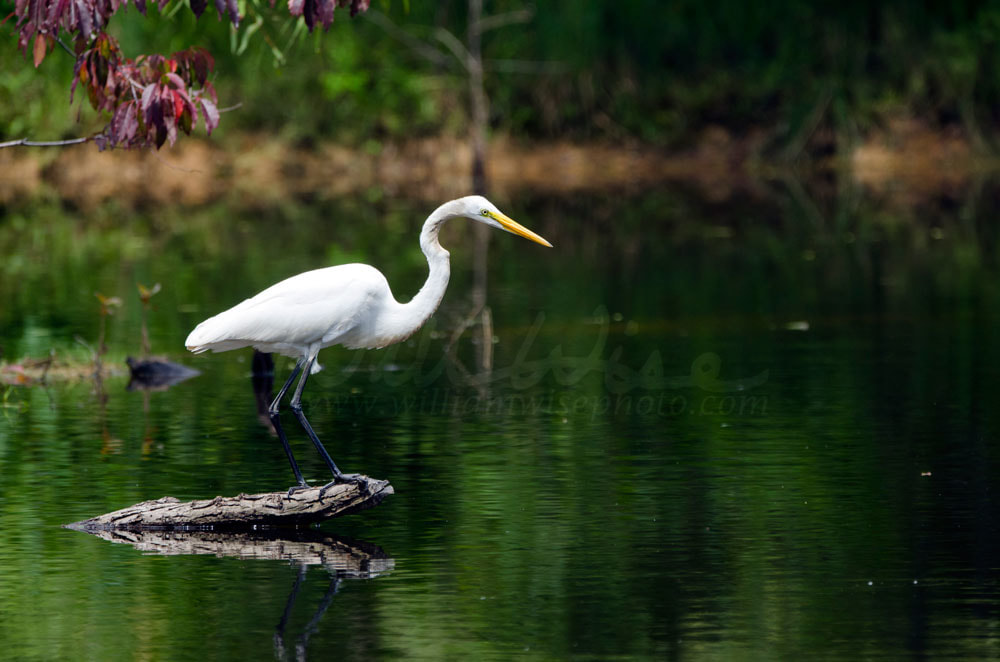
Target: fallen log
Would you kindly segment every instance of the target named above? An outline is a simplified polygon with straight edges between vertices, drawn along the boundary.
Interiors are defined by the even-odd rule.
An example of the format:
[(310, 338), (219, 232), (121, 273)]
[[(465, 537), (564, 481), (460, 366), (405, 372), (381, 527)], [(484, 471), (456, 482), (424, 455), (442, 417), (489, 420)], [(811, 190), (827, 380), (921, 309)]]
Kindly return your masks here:
[(67, 528), (91, 532), (99, 530), (201, 530), (242, 529), (264, 526), (302, 526), (367, 509), (377, 505), (387, 496), (394, 493), (388, 481), (359, 476), (359, 481), (334, 485), (321, 494), (322, 488), (318, 486), (288, 494), (284, 492), (277, 492), (227, 497), (218, 496), (213, 499), (182, 502), (178, 498), (168, 497), (142, 502), (129, 507), (85, 520), (66, 525)]

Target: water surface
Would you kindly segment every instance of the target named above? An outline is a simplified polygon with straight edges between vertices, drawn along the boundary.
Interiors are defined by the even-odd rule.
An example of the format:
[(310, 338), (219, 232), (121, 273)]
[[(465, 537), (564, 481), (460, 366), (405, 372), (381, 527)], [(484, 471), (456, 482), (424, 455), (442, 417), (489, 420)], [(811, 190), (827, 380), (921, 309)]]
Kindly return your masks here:
[[(63, 524), (167, 494), (184, 499), (286, 488), (292, 479), (280, 445), (256, 413), (248, 351), (193, 357), (180, 346), (194, 324), (287, 275), (328, 264), (361, 259), (382, 268), (400, 299), (411, 297), (427, 274), (415, 237), (430, 204), (413, 201), (296, 199), (279, 208), (230, 199), (209, 207), (75, 210), (41, 199), (6, 209), (0, 221), (0, 347), (7, 362), (50, 354), (84, 363), (99, 331), (95, 292), (123, 297), (123, 305), (108, 322), (109, 363), (139, 352), (141, 309), (135, 283), (163, 283), (148, 315), (153, 350), (202, 371), (200, 376), (160, 392), (129, 391), (123, 370), (102, 380), (50, 378), (47, 386), (4, 386), (0, 419), (0, 636), (11, 659), (245, 659), (310, 657), (456, 659), (856, 657), (982, 657), (995, 653), (998, 617), (997, 459), (998, 339), (997, 239), (988, 204), (913, 212), (885, 209), (866, 199), (806, 205), (793, 196), (711, 202), (679, 189), (640, 194), (497, 200), (503, 210), (552, 241), (552, 251), (497, 232), (490, 239), (485, 292), (492, 319), (492, 370), (483, 369), (483, 327), (473, 323), (448, 350), (454, 331), (475, 309), (477, 256), (469, 227), (456, 221), (441, 237), (453, 255), (453, 279), (439, 313), (408, 343), (380, 352), (323, 351), (324, 370), (308, 382), (305, 411), (341, 468), (390, 479), (397, 493), (374, 510), (326, 523), (318, 536), (378, 551), (388, 563), (362, 576), (324, 565), (210, 554), (161, 556), (61, 528)], [(324, 482), (324, 467), (290, 417), (286, 425), (307, 478)], [(280, 359), (277, 380), (291, 367)]]

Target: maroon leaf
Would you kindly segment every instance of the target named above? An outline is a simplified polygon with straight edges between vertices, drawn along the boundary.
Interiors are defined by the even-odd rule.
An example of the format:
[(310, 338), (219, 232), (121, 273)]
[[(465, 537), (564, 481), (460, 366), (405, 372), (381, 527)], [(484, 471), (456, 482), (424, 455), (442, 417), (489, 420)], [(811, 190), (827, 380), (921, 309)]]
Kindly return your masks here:
[(173, 57), (178, 63), (177, 72), (187, 83), (188, 87), (204, 86), (210, 72), (214, 67), (214, 62), (210, 54), (203, 49), (194, 47), (174, 53)]
[(206, 83), (204, 87), (201, 91), (201, 95), (203, 96), (207, 95), (216, 105), (218, 102), (218, 100), (215, 88), (211, 83)]
[(108, 137), (112, 146), (128, 146), (134, 139), (138, 129), (138, 125), (136, 113), (136, 101), (130, 101), (123, 104), (116, 110), (109, 128)]
[(184, 111), (185, 105), (182, 98), (176, 91), (172, 91), (173, 101), (173, 107), (174, 117), (173, 115), (175, 121), (180, 118)]
[(177, 138), (177, 127), (175, 121), (172, 121), (167, 124), (167, 139), (172, 147), (175, 143)]
[(181, 129), (189, 136), (193, 127), (193, 114), (189, 108), (185, 106), (183, 113), (178, 118), (178, 123)]
[(203, 97), (199, 97), (198, 101), (201, 107), (206, 127), (206, 131), (210, 136), (212, 132), (218, 125), (220, 117), (219, 112), (215, 104), (210, 100)]
[(34, 32), (34, 30), (39, 30), (45, 26), (44, 15), (44, 0), (32, 0), (28, 6), (28, 11), (30, 15), (30, 26)]
[(126, 109), (124, 118), (121, 125), (122, 133), (122, 141), (126, 143), (131, 142), (135, 136), (138, 129), (136, 102), (132, 101), (123, 105)]
[(333, 22), (334, 18), (334, 12), (336, 5), (334, 0), (314, 0), (315, 6), (315, 15), (319, 22), (323, 25), (324, 29), (328, 29)]
[(73, 4), (75, 9), (77, 21), (76, 26), (83, 38), (88, 38), (93, 30), (94, 26), (93, 19), (85, 0), (74, 0)]
[(196, 109), (194, 109), (194, 105), (186, 90), (174, 90), (174, 94), (180, 98), (185, 107), (191, 109), (192, 111)]
[(200, 18), (203, 13), (205, 9), (207, 4), (207, 0), (190, 0), (190, 6), (192, 10), (196, 17)]
[(168, 114), (172, 108), (168, 109), (163, 102), (162, 96), (158, 90), (153, 95), (153, 99), (146, 114), (148, 126), (153, 130), (155, 145), (159, 150), (169, 137), (169, 131), (168, 124), (172, 124), (173, 116)]
[(171, 147), (176, 140), (176, 129), (175, 100), (173, 95), (173, 91), (166, 87), (161, 85), (158, 90), (160, 114), (160, 123), (156, 125), (156, 130), (157, 148), (161, 148), (164, 142), (169, 141)]
[(70, 103), (72, 103), (76, 87), (80, 80), (80, 74), (84, 60), (80, 57), (78, 57), (74, 65), (74, 74), (71, 86), (70, 95)]
[(162, 104), (157, 88), (156, 84), (150, 84), (144, 89), (141, 103), (142, 105), (143, 117), (147, 132), (152, 135), (153, 140), (156, 147), (160, 148), (167, 139), (167, 133)]
[(193, 128), (196, 124), (197, 115), (197, 111), (196, 107), (189, 96), (185, 91), (174, 91), (175, 96), (180, 98), (182, 105), (182, 109), (177, 119), (179, 126), (183, 129), (186, 134), (190, 134)]
[(166, 74), (166, 78), (172, 83), (176, 89), (185, 90), (186, 88), (186, 84), (184, 80), (177, 74), (172, 72)]
[(307, 27), (310, 32), (312, 31), (315, 25), (315, 11), (316, 0), (305, 0), (305, 5), (303, 11), (303, 17)]
[(69, 0), (56, 0), (55, 2), (51, 2), (47, 18), (47, 22), (51, 25), (56, 25), (68, 6)]
[(144, 115), (154, 101), (155, 95), (155, 84), (148, 84), (143, 90), (141, 98), (141, 105)]
[(36, 34), (33, 51), (34, 66), (37, 68), (45, 58), (47, 46), (45, 37), (41, 34)]
[(234, 25), (238, 25), (239, 20), (237, 0), (215, 0), (215, 4), (220, 21), (224, 18), (227, 12), (231, 21)]

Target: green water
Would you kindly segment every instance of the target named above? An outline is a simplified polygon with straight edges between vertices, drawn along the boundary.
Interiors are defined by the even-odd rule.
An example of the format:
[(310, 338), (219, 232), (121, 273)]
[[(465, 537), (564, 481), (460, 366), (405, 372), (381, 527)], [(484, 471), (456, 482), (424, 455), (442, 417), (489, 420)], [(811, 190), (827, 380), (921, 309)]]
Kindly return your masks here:
[[(46, 199), (9, 205), (0, 219), (0, 347), (7, 362), (50, 354), (84, 361), (99, 329), (95, 291), (122, 297), (124, 305), (108, 321), (109, 362), (140, 352), (141, 307), (135, 283), (163, 283), (148, 317), (153, 351), (200, 370), (202, 375), (160, 392), (126, 391), (127, 376), (0, 388), (0, 657), (20, 660), (319, 659), (804, 658), (982, 658), (997, 653), (1000, 607), (997, 519), (1000, 341), (996, 208), (989, 195), (908, 211), (893, 210), (852, 191), (812, 201), (778, 187), (768, 197), (709, 201), (685, 190), (494, 201), (515, 218), (553, 242), (551, 251), (500, 232), (491, 237), (486, 297), (493, 321), (492, 370), (481, 369), (483, 329), (473, 324), (447, 352), (454, 330), (473, 309), (474, 236), (458, 221), (441, 238), (452, 253), (453, 279), (441, 308), (427, 327), (402, 346), (374, 353), (327, 349), (303, 399), (310, 419), (341, 468), (391, 480), (396, 493), (373, 510), (325, 523), (313, 536), (333, 559), (338, 544), (376, 556), (378, 571), (346, 572), (328, 565), (210, 554), (161, 555), (61, 528), (63, 524), (167, 494), (184, 499), (283, 489), (293, 482), (283, 451), (256, 412), (248, 351), (194, 357), (183, 352), (183, 338), (196, 323), (290, 273), (358, 258), (382, 268), (400, 299), (413, 295), (427, 273), (415, 236), (432, 203), (379, 199), (295, 199), (278, 208), (235, 199), (195, 209), (70, 209)], [(325, 482), (324, 468), (290, 415), (285, 424), (307, 479)], [(259, 551), (283, 543), (265, 538), (248, 546)], [(280, 359), (277, 380), (291, 367)]]

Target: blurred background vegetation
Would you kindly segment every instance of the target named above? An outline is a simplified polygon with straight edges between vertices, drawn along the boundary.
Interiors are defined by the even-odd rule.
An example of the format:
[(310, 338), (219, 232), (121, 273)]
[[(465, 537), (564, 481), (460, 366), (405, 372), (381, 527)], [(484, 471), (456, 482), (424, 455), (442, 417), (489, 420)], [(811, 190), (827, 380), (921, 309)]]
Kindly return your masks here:
[[(531, 20), (488, 31), (482, 41), (492, 130), (528, 140), (553, 139), (628, 141), (681, 149), (708, 127), (720, 127), (735, 137), (753, 136), (762, 151), (780, 154), (841, 149), (895, 117), (915, 118), (935, 130), (963, 132), (973, 147), (988, 151), (997, 146), (996, 124), (1000, 98), (1000, 4), (985, 2), (915, 3), (898, 0), (876, 3), (778, 1), (769, 3), (673, 1), (658, 2), (496, 0), (485, 4), (488, 15), (530, 9)], [(330, 32), (308, 35), (279, 2), (274, 9), (257, 0), (240, 4), (244, 18), (237, 31), (208, 12), (197, 22), (183, 4), (171, 3), (162, 14), (151, 6), (147, 19), (131, 8), (112, 19), (112, 28), (129, 56), (202, 44), (216, 56), (220, 106), (243, 105), (223, 119), (222, 131), (265, 132), (298, 141), (330, 139), (352, 144), (429, 135), (465, 135), (468, 121), (463, 70), (435, 34), (441, 27), (461, 39), (466, 38), (467, 2), (373, 2), (370, 12), (353, 20), (339, 14)], [(68, 56), (48, 58), (38, 71), (16, 49), (12, 21), (7, 22), (7, 47), (0, 50), (0, 133), (4, 137), (60, 138), (82, 135), (103, 125), (90, 108), (68, 107), (72, 62)], [(405, 40), (427, 44), (442, 57), (427, 58)], [(4, 16), (13, 11), (13, 1), (0, 2)]]
[[(1000, 598), (999, 456), (1000, 200), (996, 162), (983, 170), (942, 158), (941, 142), (961, 142), (960, 158), (997, 152), (999, 3), (815, 2), (485, 0), (489, 16), (530, 10), (531, 18), (486, 32), (482, 45), (493, 135), (490, 197), (558, 247), (544, 252), (501, 236), (489, 245), (488, 285), (497, 375), (519, 364), (585, 357), (668, 378), (692, 376), (698, 357), (716, 355), (722, 381), (768, 376), (748, 393), (755, 410), (704, 407), (721, 394), (695, 387), (638, 388), (619, 400), (600, 370), (570, 380), (553, 368), (528, 387), (507, 378), (482, 386), (445, 375), (429, 385), (407, 376), (430, 374), (476, 307), (478, 253), (470, 224), (449, 224), (442, 243), (455, 247), (450, 291), (431, 323), (408, 343), (383, 352), (324, 351), (326, 370), (310, 380), (309, 416), (343, 467), (391, 478), (399, 496), (336, 529), (385, 548), (397, 561), (390, 576), (344, 588), (311, 641), (313, 651), (345, 651), (345, 659), (765, 658), (939, 657), (995, 657)], [(292, 273), (359, 259), (381, 268), (400, 297), (409, 297), (427, 276), (415, 229), (434, 204), (467, 190), (467, 163), (426, 163), (469, 147), (468, 77), (441, 36), (466, 40), (469, 1), (374, 0), (368, 13), (309, 36), (280, 1), (244, 0), (240, 29), (176, 3), (145, 18), (131, 7), (111, 23), (128, 56), (201, 45), (215, 53), (220, 107), (232, 106), (210, 143), (184, 138), (172, 152), (0, 149), (0, 475), (0, 603), (9, 607), (0, 634), (11, 659), (148, 658), (248, 659), (269, 646), (295, 574), (287, 565), (211, 558), (157, 558), (60, 529), (61, 524), (166, 494), (192, 499), (288, 485), (283, 452), (257, 417), (248, 352), (191, 358), (182, 340), (198, 321)], [(100, 129), (106, 120), (69, 96), (72, 58), (53, 52), (37, 70), (19, 53), (9, 19), (0, 56), (0, 138), (76, 138)], [(124, 359), (141, 349), (145, 311), (136, 285), (164, 284), (148, 310), (151, 349), (204, 371), (168, 392), (127, 391)], [(45, 359), (85, 367), (107, 323), (106, 381), (19, 379)], [(474, 367), (482, 333), (469, 328), (448, 360)], [(555, 401), (558, 406), (496, 411), (477, 403), (504, 397)], [(776, 166), (849, 155), (851, 170)], [(121, 308), (102, 322), (95, 292), (122, 298)], [(306, 584), (303, 602), (320, 603), (326, 578)], [(307, 476), (321, 475), (322, 461), (304, 452)], [(692, 407), (661, 412), (662, 398)], [(915, 176), (915, 159), (940, 182)]]

